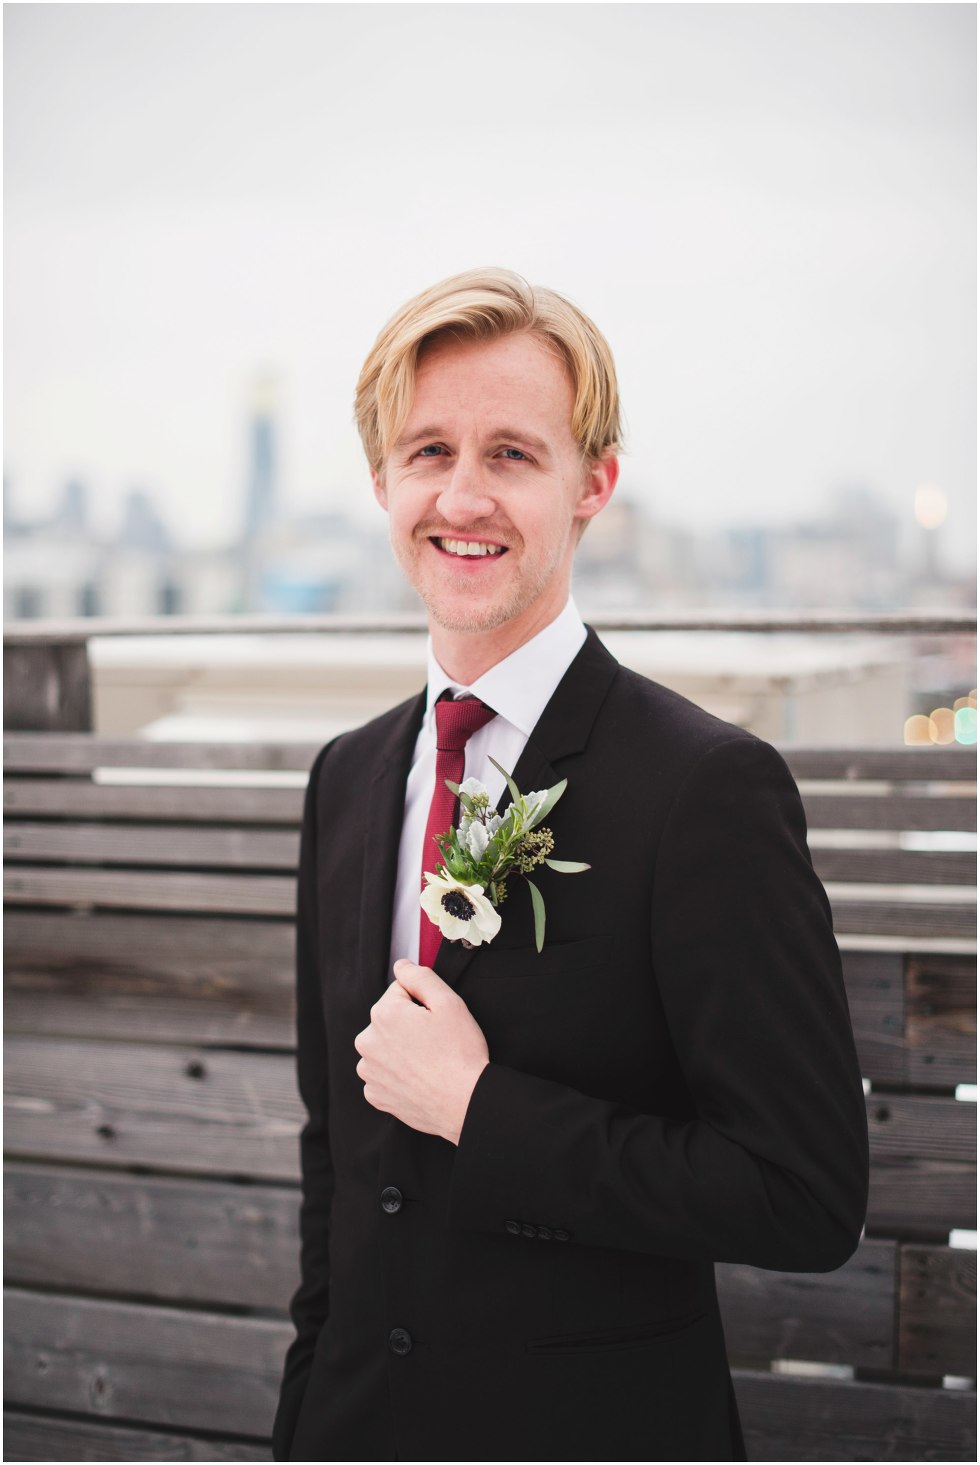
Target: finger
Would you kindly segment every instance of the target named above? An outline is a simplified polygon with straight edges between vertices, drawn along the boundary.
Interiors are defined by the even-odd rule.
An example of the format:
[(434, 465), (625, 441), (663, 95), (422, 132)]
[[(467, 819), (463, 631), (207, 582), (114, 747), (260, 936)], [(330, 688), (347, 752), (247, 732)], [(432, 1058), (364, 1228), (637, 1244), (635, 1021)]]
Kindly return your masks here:
[(443, 980), (430, 968), (402, 959), (395, 963), (393, 970), (398, 987), (428, 1008), (437, 1003), (451, 990)]

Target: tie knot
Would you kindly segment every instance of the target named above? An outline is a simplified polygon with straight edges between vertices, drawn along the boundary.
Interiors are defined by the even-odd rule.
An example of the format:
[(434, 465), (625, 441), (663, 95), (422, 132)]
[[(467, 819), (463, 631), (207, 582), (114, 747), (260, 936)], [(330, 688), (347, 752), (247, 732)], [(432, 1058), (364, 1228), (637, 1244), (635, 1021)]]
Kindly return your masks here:
[(439, 751), (458, 751), (463, 749), (470, 736), (496, 716), (495, 712), (475, 697), (469, 696), (456, 700), (449, 698), (437, 701), (435, 706), (437, 730), (437, 746)]

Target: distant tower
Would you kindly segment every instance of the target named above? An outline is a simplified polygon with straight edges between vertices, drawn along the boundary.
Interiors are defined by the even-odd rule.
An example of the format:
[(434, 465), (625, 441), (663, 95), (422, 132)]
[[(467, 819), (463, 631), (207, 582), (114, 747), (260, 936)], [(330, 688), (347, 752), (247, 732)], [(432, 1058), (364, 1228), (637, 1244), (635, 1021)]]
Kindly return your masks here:
[(245, 545), (253, 545), (273, 523), (276, 512), (276, 482), (277, 452), (275, 411), (277, 403), (277, 377), (265, 373), (257, 379), (253, 390), (249, 427), (249, 461), (244, 533)]
[(171, 537), (157, 510), (152, 498), (146, 491), (135, 489), (126, 494), (118, 537), (118, 547), (159, 556), (168, 554), (173, 548)]
[(77, 480), (71, 480), (64, 484), (60, 506), (56, 512), (54, 521), (58, 528), (71, 535), (85, 535), (88, 529), (88, 493), (85, 485)]

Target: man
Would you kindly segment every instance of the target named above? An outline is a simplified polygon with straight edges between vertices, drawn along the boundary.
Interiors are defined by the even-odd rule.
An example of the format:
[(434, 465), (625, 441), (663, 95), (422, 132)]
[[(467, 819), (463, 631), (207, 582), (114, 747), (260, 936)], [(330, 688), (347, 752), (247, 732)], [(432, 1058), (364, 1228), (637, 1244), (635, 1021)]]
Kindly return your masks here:
[[(841, 1266), (859, 1241), (868, 1185), (864, 1103), (828, 906), (808, 859), (800, 799), (782, 760), (769, 746), (617, 664), (569, 601), (571, 562), (580, 532), (609, 499), (617, 480), (618, 402), (613, 360), (598, 330), (570, 303), (505, 271), (484, 270), (448, 279), (410, 302), (383, 330), (360, 376), (357, 418), (396, 557), (429, 611), (428, 691), (321, 750), (310, 776), (303, 827), (298, 906), (298, 1074), (309, 1117), (303, 1132), (302, 1276), (273, 1442), (277, 1460), (719, 1460), (744, 1458), (713, 1282), (715, 1260), (817, 1272)], [(439, 807), (453, 720), (466, 724), (453, 754), (504, 808), (503, 765), (523, 794), (569, 780), (549, 819), (557, 856), (589, 863), (588, 873), (535, 872), (547, 909), (546, 945), (536, 951), (529, 893), (512, 879), (498, 935), (484, 945), (436, 944), (419, 902), (423, 874), (440, 860), (429, 812)]]

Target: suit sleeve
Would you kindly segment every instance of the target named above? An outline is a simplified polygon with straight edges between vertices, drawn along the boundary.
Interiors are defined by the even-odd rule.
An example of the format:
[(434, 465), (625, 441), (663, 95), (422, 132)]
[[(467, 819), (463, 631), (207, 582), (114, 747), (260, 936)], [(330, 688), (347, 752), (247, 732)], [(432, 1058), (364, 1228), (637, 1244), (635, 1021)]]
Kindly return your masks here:
[(274, 1460), (287, 1459), (310, 1370), (317, 1339), (329, 1309), (329, 1233), (333, 1178), (328, 1133), (327, 1049), (318, 967), (317, 854), (317, 788), (319, 773), (329, 745), (320, 751), (311, 771), (304, 802), (297, 890), (296, 941), (296, 974), (297, 1072), (299, 1092), (308, 1116), (300, 1136), (302, 1195), (300, 1214), (301, 1282), (289, 1305), (296, 1334), (286, 1356), (272, 1439)]
[(652, 979), (657, 982), (671, 1036), (696, 1112), (685, 1120), (641, 1113), (490, 1062), (472, 1094), (454, 1163), (452, 1217), (458, 1227), (501, 1232), (508, 1217), (564, 1228), (573, 1243), (790, 1270), (827, 1271), (843, 1265), (858, 1243), (866, 1209), (868, 1177), (867, 1128), (863, 1093), (828, 902), (810, 861), (800, 795), (781, 757), (766, 743), (739, 735), (703, 754), (675, 794), (660, 841), (651, 899)]

